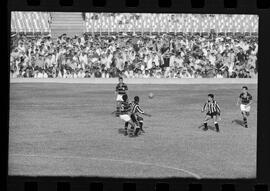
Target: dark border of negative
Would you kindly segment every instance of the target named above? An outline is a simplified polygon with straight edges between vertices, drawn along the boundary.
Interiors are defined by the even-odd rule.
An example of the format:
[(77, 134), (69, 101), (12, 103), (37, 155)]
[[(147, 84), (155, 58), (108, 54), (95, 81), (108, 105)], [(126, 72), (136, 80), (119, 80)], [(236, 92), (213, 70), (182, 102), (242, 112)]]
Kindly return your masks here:
[[(7, 28), (1, 38), (4, 42), (0, 44), (4, 46), (5, 63), (2, 61), (2, 67), (6, 67), (1, 75), (4, 86), (2, 86), (3, 98), (1, 99), (4, 113), (1, 117), (1, 139), (3, 143), (0, 151), (4, 153), (1, 157), (5, 163), (1, 163), (1, 171), (5, 184), (1, 184), (1, 190), (14, 190), (18, 191), (25, 190), (49, 190), (51, 191), (62, 190), (146, 190), (150, 191), (157, 190), (205, 190), (209, 191), (214, 190), (266, 190), (270, 183), (270, 147), (270, 131), (268, 125), (269, 99), (270, 95), (268, 90), (267, 77), (270, 67), (270, 29), (269, 25), (270, 17), (270, 8), (269, 1), (265, 0), (137, 0), (134, 5), (133, 0), (38, 0), (10, 0), (6, 1), (2, 1), (4, 10), (4, 24), (6, 24)], [(17, 176), (8, 176), (8, 135), (9, 113), (9, 74), (8, 69), (9, 65), (10, 15), (11, 11), (69, 11), (74, 12), (78, 11), (83, 12), (135, 12), (172, 13), (193, 13), (224, 14), (255, 14), (259, 15), (259, 44), (258, 59), (260, 63), (259, 69), (258, 96), (258, 115), (257, 148), (257, 179), (203, 179), (199, 180), (184, 178), (156, 179), (135, 179), (113, 178), (85, 177), (39, 177)], [(232, 1), (237, 3), (232, 3), (227, 1)], [(127, 8), (126, 5), (132, 5)]]

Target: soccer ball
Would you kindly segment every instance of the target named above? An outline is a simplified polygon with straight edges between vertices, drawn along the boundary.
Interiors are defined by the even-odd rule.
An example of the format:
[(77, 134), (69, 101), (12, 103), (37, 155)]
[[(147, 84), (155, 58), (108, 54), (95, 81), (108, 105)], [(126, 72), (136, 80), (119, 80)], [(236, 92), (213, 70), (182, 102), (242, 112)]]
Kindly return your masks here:
[(154, 96), (154, 94), (153, 93), (149, 93), (148, 97), (150, 98), (148, 99), (152, 99)]

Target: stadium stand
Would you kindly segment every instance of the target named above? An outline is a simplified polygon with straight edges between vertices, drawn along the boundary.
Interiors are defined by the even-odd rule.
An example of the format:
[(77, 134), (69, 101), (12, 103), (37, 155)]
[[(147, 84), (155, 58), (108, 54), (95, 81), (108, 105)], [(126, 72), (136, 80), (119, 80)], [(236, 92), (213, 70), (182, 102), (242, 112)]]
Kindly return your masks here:
[(52, 17), (51, 30), (52, 34), (50, 35), (53, 37), (57, 37), (64, 33), (70, 36), (80, 35), (85, 32), (85, 23), (82, 16), (82, 13), (78, 12), (51, 12)]
[(94, 13), (86, 13), (86, 31), (89, 32), (156, 32), (209, 32), (212, 30), (219, 32), (245, 32), (254, 33), (258, 32), (258, 17), (254, 15), (212, 15), (190, 14), (139, 14), (120, 14), (104, 13), (100, 14)]
[(11, 15), (11, 32), (14, 33), (33, 33), (31, 34), (38, 33), (48, 34), (51, 32), (50, 23), (51, 18), (50, 13), (46, 12), (12, 12)]
[[(20, 33), (12, 37), (10, 59), (10, 76), (14, 78), (26, 77), (41, 78), (109, 78), (121, 75), (128, 78), (238, 78), (255, 78), (257, 74), (258, 28), (258, 17), (254, 15), (212, 15), (190, 14), (134, 14), (102, 13), (57, 13), (25, 12), (13, 12), (11, 20), (11, 30)], [(31, 38), (20, 34), (34, 33), (35, 32), (49, 31), (53, 35)]]

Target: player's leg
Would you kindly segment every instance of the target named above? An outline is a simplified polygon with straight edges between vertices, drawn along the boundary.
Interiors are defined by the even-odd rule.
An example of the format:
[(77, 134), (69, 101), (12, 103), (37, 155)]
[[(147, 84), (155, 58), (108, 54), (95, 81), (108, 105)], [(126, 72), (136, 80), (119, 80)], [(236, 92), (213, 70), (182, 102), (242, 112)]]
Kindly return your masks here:
[(139, 122), (139, 126), (141, 131), (144, 132), (143, 127), (143, 118), (141, 116), (137, 116), (137, 121)]
[(137, 136), (140, 130), (140, 127), (138, 126), (135, 127), (134, 136)]
[(207, 113), (204, 120), (204, 124), (203, 122), (204, 126), (203, 130), (208, 130), (207, 124), (208, 120), (212, 117), (208, 114)]
[(120, 112), (120, 108), (122, 100), (123, 102), (122, 95), (118, 94), (116, 100), (116, 113), (115, 113), (117, 118), (118, 116), (119, 118)]
[(135, 126), (134, 136), (137, 136), (141, 128), (140, 127), (140, 121), (138, 120), (138, 116), (134, 114), (133, 115), (134, 122), (135, 121), (137, 122), (133, 124), (137, 126)]
[(247, 129), (247, 120), (246, 109), (246, 105), (242, 104), (240, 106), (241, 113), (243, 118), (244, 125)]
[(247, 129), (247, 117), (246, 112), (247, 111), (243, 110), (241, 112), (243, 119), (244, 125)]
[(248, 126), (247, 125), (247, 116), (245, 111), (242, 112), (243, 117), (244, 125), (247, 129)]
[(133, 120), (131, 120), (127, 122), (131, 127), (131, 129), (134, 129), (135, 124), (131, 121)]
[(124, 133), (125, 137), (128, 133), (127, 132), (128, 124), (130, 124), (131, 118), (130, 119), (129, 115), (125, 114), (123, 115), (119, 115), (120, 119), (124, 121), (125, 122)]
[(127, 122), (125, 122), (124, 129), (126, 131), (127, 131), (129, 123)]
[(214, 124), (217, 132), (219, 132), (220, 131), (218, 121), (218, 115), (214, 115), (213, 118)]
[(116, 113), (115, 113), (117, 118), (118, 116), (119, 118), (120, 110), (120, 104), (121, 102), (120, 101), (116, 101)]
[(246, 106), (245, 111), (246, 120), (245, 121), (245, 126), (247, 129), (248, 126), (247, 121), (248, 115), (249, 117), (251, 107), (250, 106)]
[[(138, 122), (135, 114), (131, 114), (131, 116), (130, 116), (132, 121), (135, 125), (139, 126), (139, 122)], [(133, 128), (134, 130), (134, 127)]]
[[(138, 132), (139, 130), (138, 131), (139, 127), (132, 121), (132, 119), (130, 119), (129, 123), (131, 125), (131, 129), (134, 130), (133, 132), (133, 136), (137, 136), (138, 135)], [(134, 129), (135, 129), (135, 130)]]

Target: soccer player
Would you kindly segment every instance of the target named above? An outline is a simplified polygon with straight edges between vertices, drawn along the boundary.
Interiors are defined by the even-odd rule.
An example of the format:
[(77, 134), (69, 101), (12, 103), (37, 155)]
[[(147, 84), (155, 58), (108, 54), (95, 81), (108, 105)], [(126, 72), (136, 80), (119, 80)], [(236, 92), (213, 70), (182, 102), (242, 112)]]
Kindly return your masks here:
[(242, 92), (239, 97), (237, 101), (237, 105), (239, 105), (239, 103), (241, 103), (240, 106), (241, 113), (243, 118), (245, 128), (248, 128), (247, 122), (247, 118), (249, 115), (251, 107), (252, 100), (252, 96), (251, 95), (248, 91), (248, 87), (247, 86), (243, 86), (242, 88)]
[(137, 136), (139, 131), (140, 131), (144, 132), (143, 127), (142, 129), (143, 125), (143, 119), (139, 114), (145, 115), (146, 116), (151, 117), (151, 115), (146, 113), (140, 108), (139, 103), (139, 98), (140, 97), (136, 96), (134, 97), (134, 101), (132, 101), (131, 106), (131, 118), (133, 122), (137, 125), (137, 128), (135, 130), (134, 135)]
[(120, 111), (119, 115), (120, 119), (123, 119), (121, 120), (125, 121), (125, 137), (127, 134), (127, 129), (129, 124), (130, 124), (132, 129), (134, 129), (134, 124), (130, 117), (131, 104), (128, 101), (128, 97), (126, 94), (122, 96), (123, 101), (121, 102), (120, 107)]
[(219, 125), (217, 120), (221, 113), (220, 108), (216, 101), (215, 99), (214, 101), (214, 95), (212, 94), (208, 94), (208, 99), (206, 103), (204, 105), (202, 109), (202, 112), (207, 111), (204, 122), (204, 126), (203, 130), (208, 130), (207, 123), (210, 118), (211, 118), (215, 121), (214, 122), (216, 128), (216, 131), (219, 132)]
[(119, 83), (117, 84), (115, 94), (116, 92), (116, 117), (118, 117), (120, 112), (119, 109), (120, 111), (120, 105), (122, 101), (123, 101), (122, 96), (127, 94), (128, 87), (127, 86), (124, 82), (123, 84), (123, 78), (121, 77), (119, 77)]

